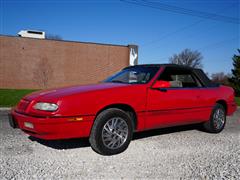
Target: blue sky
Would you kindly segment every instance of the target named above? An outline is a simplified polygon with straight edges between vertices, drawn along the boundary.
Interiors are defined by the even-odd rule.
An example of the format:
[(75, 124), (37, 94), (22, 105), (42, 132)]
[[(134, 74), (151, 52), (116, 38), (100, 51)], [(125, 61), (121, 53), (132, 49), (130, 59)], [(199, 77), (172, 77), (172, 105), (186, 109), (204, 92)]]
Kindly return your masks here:
[[(47, 33), (60, 35), (65, 40), (118, 44), (124, 45), (133, 44), (139, 45), (139, 63), (167, 63), (170, 56), (181, 51), (186, 48), (200, 51), (204, 57), (203, 62), (205, 72), (213, 73), (222, 71), (226, 73), (230, 73), (232, 66), (232, 62), (231, 58), (240, 46), (240, 24), (234, 24), (195, 17), (187, 15), (183, 15), (151, 8), (122, 2), (117, 0), (107, 1), (96, 1), (58, 0), (40, 0), (31, 1), (25, 0), (0, 0), (0, 34), (7, 35), (16, 35), (19, 30), (26, 29), (33, 29), (46, 31)], [(240, 0), (173, 0), (169, 1), (163, 0), (161, 2), (167, 4), (186, 8), (194, 10), (208, 12), (231, 17), (240, 18)]]

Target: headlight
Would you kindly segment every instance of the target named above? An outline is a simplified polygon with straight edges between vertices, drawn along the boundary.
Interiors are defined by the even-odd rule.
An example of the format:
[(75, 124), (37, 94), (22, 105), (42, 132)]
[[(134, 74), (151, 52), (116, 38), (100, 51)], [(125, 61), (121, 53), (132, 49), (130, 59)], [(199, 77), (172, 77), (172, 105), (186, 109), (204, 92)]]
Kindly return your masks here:
[(36, 103), (33, 108), (38, 110), (51, 111), (56, 111), (58, 109), (58, 105), (53, 103), (52, 103), (38, 102), (40, 103)]

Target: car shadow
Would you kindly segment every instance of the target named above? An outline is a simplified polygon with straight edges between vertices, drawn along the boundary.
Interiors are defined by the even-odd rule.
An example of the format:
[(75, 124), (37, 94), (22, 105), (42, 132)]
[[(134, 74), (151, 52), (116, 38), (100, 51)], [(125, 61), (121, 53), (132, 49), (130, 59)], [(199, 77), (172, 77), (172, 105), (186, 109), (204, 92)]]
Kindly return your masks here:
[(51, 148), (60, 150), (63, 149), (73, 149), (78, 148), (89, 147), (90, 145), (88, 138), (78, 138), (72, 139), (56, 140), (45, 140), (41, 139), (31, 136), (29, 136), (29, 139), (32, 141), (38, 142), (38, 143)]
[(191, 125), (177, 126), (173, 127), (161, 128), (159, 129), (149, 130), (141, 132), (137, 132), (133, 134), (133, 139), (131, 140), (135, 140), (142, 139), (150, 137), (157, 136), (165, 134), (168, 134), (180, 132), (194, 130), (203, 131), (202, 127), (200, 126), (202, 125), (197, 124), (193, 124)]
[[(39, 142), (38, 143), (51, 148), (60, 150), (63, 149), (73, 149), (78, 148), (89, 147), (90, 145), (88, 138), (82, 138), (58, 140), (46, 140), (40, 139), (32, 136), (28, 136), (31, 141)], [(197, 124), (193, 124), (195, 125), (190, 125), (180, 126), (165, 128), (150, 130), (142, 132), (137, 132), (133, 134), (133, 138), (132, 140), (144, 139), (145, 138), (167, 134), (192, 130), (198, 130), (202, 131), (201, 127)]]

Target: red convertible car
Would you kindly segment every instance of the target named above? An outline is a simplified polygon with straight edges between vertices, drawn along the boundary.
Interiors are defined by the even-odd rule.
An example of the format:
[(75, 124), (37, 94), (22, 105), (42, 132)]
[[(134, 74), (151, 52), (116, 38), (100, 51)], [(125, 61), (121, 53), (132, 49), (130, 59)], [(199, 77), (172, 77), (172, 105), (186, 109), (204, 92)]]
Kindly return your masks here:
[(88, 137), (92, 148), (97, 152), (104, 155), (110, 155), (119, 153), (125, 150), (131, 141), (133, 132), (166, 127), (197, 123), (201, 123), (207, 132), (218, 133), (222, 131), (225, 125), (227, 115), (232, 115), (236, 109), (236, 104), (234, 100), (234, 91), (232, 88), (212, 83), (202, 70), (177, 65), (163, 64), (158, 65), (138, 65), (124, 68), (123, 70), (110, 77), (101, 83), (93, 85), (78, 86), (47, 90), (33, 93), (24, 97), (19, 103), (11, 112), (9, 116), (10, 126), (21, 129), (28, 134), (37, 138), (49, 140)]

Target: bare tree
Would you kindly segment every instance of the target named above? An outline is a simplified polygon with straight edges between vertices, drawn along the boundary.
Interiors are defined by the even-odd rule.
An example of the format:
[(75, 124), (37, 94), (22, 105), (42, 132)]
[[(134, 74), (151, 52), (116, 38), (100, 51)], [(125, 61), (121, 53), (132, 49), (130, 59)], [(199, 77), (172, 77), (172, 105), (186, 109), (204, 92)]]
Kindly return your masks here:
[(211, 76), (212, 81), (218, 83), (225, 85), (230, 85), (229, 80), (228, 80), (230, 76), (229, 74), (225, 74), (224, 72), (220, 72), (218, 73), (213, 73)]
[(173, 56), (169, 58), (169, 62), (172, 64), (176, 64), (189, 66), (195, 68), (201, 68), (203, 67), (202, 62), (203, 57), (202, 56), (200, 52), (198, 51), (193, 51), (189, 49), (186, 49), (184, 50), (178, 54), (174, 54)]
[(42, 88), (47, 88), (49, 84), (49, 79), (51, 79), (53, 73), (52, 68), (49, 63), (47, 58), (45, 56), (43, 59), (42, 57), (38, 63), (37, 62), (36, 68), (33, 75), (33, 81), (38, 84), (39, 87)]

